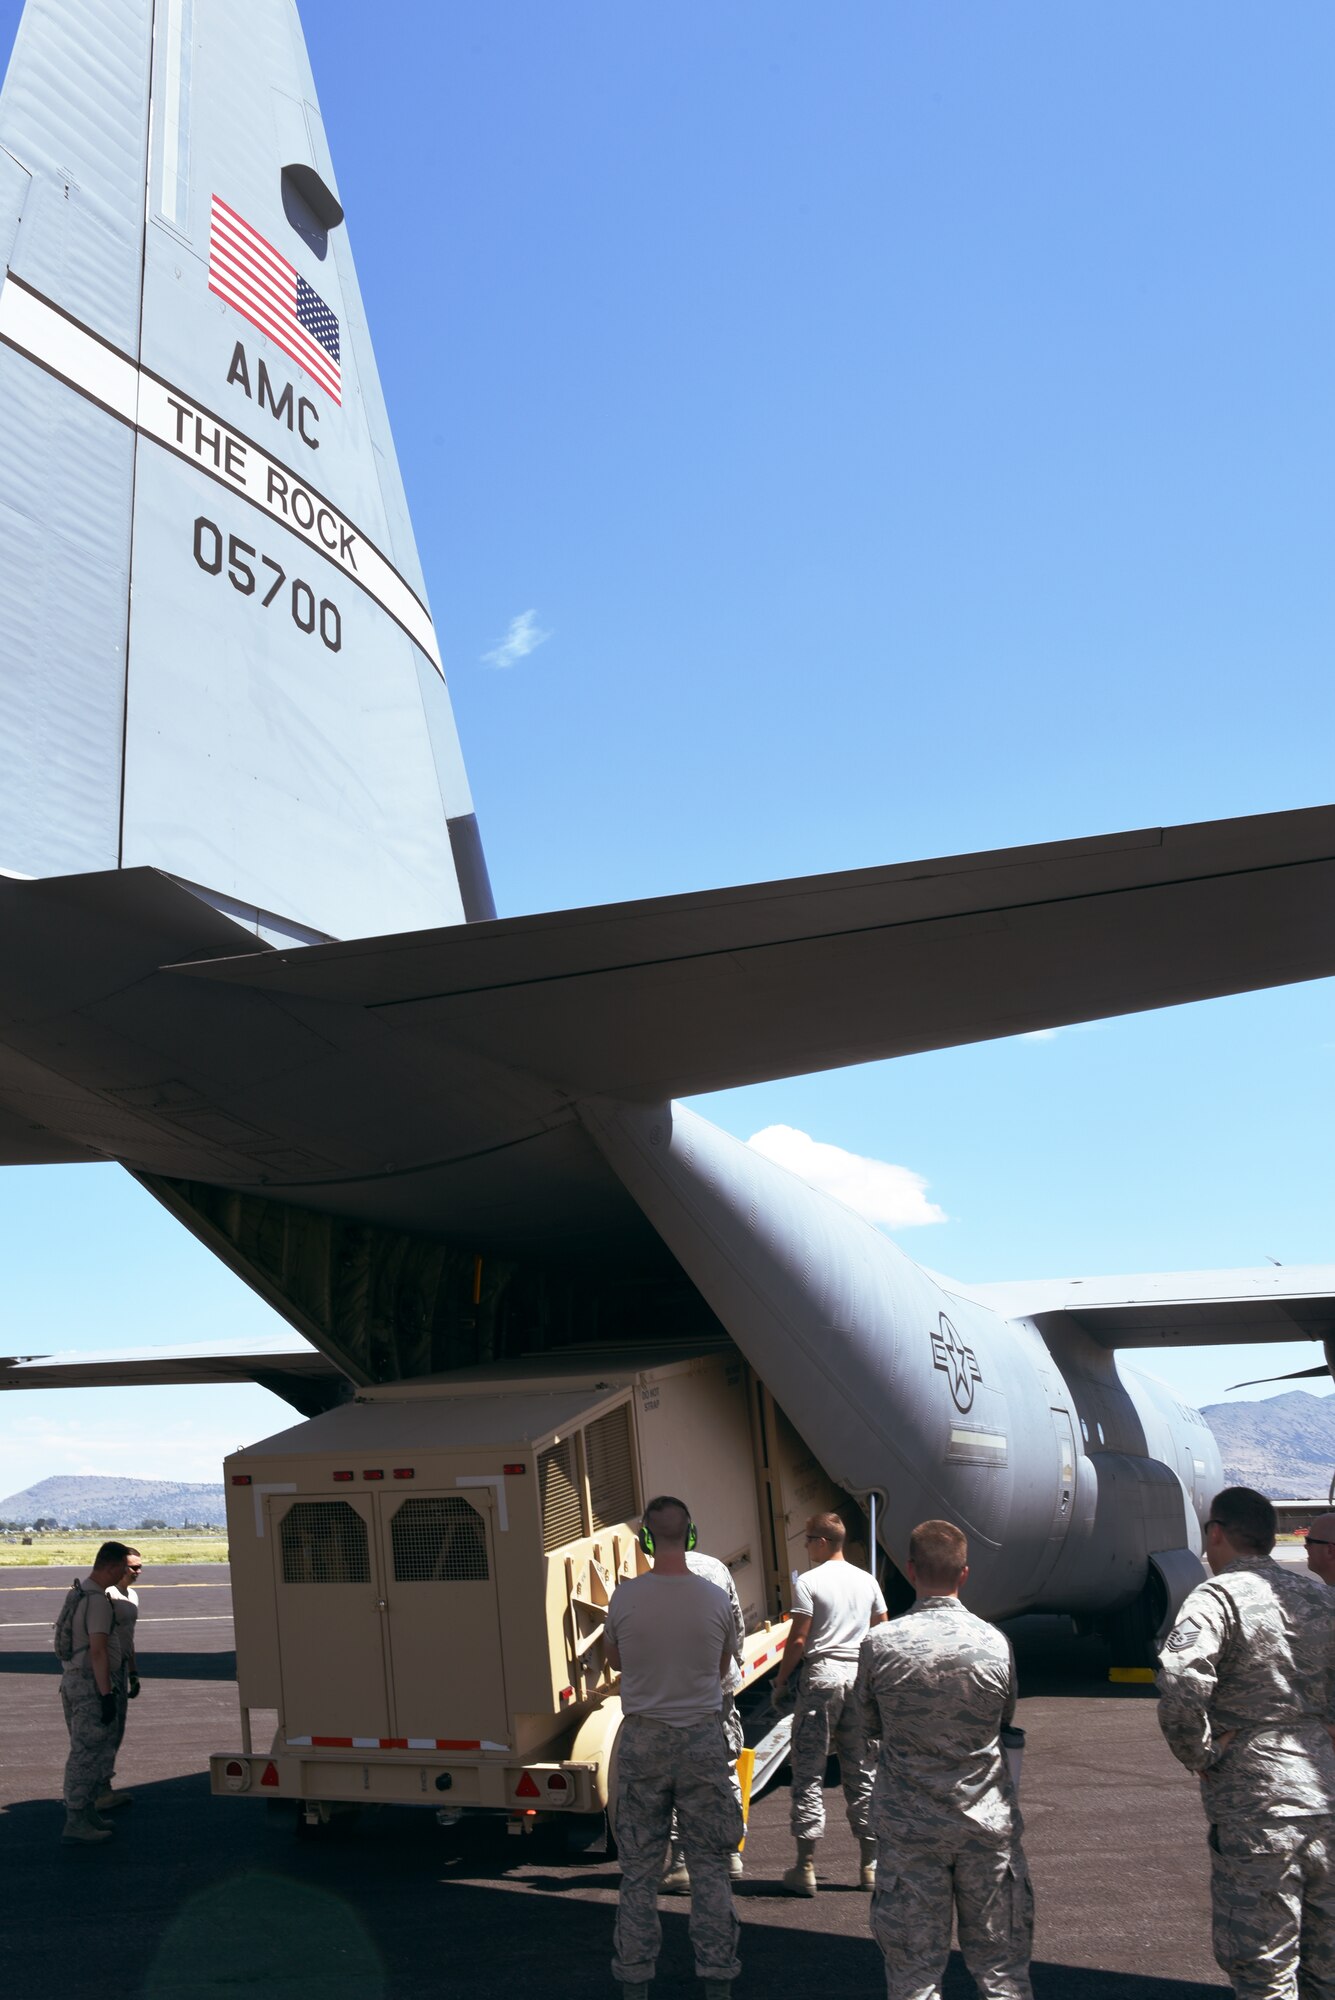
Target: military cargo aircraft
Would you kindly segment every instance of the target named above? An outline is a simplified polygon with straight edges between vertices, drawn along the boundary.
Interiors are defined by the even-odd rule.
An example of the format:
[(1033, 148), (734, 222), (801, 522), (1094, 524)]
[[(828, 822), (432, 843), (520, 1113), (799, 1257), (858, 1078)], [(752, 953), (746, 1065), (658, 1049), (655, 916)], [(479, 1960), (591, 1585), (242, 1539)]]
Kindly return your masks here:
[(0, 620), (5, 726), (0, 800), (0, 1160), (118, 1161), (301, 1335), (291, 1351), (8, 1363), (3, 1383), (256, 1379), (312, 1415), (362, 1388), (574, 1347), (723, 1340), (735, 1344), (838, 1486), (876, 1511), (876, 1540), (896, 1564), (917, 1518), (948, 1514), (975, 1542), (973, 1603), (988, 1616), (1044, 1607), (1156, 1628), (1199, 1575), (1200, 1523), (1221, 1466), (1203, 1421), (1120, 1356), (1173, 1343), (1335, 1337), (1335, 1267), (966, 1287), (920, 1268), (875, 1228), (675, 1102), (693, 1094), (1335, 973), (1335, 810), (1328, 808), (1108, 835), (592, 908), (497, 918), (301, 27), (291, 0), (120, 0), (29, 0), (0, 100)]

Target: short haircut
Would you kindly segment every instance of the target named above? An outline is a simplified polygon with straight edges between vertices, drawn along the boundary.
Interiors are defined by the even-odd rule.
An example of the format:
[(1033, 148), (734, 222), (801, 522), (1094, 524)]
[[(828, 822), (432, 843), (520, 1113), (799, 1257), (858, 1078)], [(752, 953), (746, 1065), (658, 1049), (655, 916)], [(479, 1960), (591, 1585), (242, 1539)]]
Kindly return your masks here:
[(642, 1518), (656, 1541), (684, 1547), (692, 1517), (686, 1503), (674, 1496), (662, 1495), (648, 1501)]
[(1246, 1552), (1267, 1555), (1273, 1549), (1277, 1531), (1277, 1518), (1273, 1504), (1266, 1496), (1252, 1489), (1237, 1486), (1224, 1489), (1211, 1502), (1210, 1517), (1222, 1530), (1231, 1544)]
[(93, 1564), (94, 1569), (117, 1563), (124, 1563), (131, 1552), (128, 1546), (118, 1541), (108, 1541), (101, 1545), (97, 1551)]
[(966, 1537), (959, 1528), (944, 1520), (929, 1520), (916, 1526), (910, 1535), (909, 1556), (922, 1583), (953, 1587), (968, 1562), (968, 1546)]
[(825, 1512), (812, 1517), (812, 1532), (819, 1532), (828, 1545), (837, 1550), (844, 1548), (847, 1537), (847, 1530), (844, 1522), (838, 1514), (833, 1512)]

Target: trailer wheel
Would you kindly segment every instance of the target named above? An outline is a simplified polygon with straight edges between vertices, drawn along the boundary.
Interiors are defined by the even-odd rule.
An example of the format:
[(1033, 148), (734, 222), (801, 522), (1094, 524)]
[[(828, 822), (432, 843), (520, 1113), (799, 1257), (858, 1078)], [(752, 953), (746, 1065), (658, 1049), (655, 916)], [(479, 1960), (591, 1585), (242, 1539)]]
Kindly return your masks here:
[(607, 1814), (603, 1811), (576, 1814), (554, 1822), (550, 1830), (558, 1842), (564, 1859), (573, 1862), (589, 1858), (600, 1845), (609, 1860), (615, 1854), (615, 1846)]

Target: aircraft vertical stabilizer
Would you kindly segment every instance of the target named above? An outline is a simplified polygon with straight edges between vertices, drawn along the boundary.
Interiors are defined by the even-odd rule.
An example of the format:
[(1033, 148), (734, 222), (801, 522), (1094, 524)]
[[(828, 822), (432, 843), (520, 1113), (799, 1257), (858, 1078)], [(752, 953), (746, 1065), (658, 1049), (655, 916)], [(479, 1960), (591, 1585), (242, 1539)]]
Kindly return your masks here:
[(273, 939), (376, 934), (493, 914), (469, 791), (301, 30), (288, 0), (28, 0), (0, 103), (0, 641), (8, 696), (0, 736), (0, 870), (37, 877), (145, 865), (164, 869)]

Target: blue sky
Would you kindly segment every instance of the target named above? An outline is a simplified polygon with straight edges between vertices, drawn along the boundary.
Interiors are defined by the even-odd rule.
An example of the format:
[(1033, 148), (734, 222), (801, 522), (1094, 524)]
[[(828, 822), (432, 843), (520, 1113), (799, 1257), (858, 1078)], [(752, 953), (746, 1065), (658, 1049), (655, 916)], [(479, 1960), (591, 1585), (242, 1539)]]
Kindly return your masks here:
[[(509, 913), (1319, 802), (1331, 797), (1335, 284), (1328, 79), (1335, 63), (1335, 14), (1314, 4), (962, 8), (851, 0), (836, 10), (742, 0), (726, 8), (402, 4), (381, 12), (320, 0), (305, 27), (499, 903)], [(910, 1255), (971, 1279), (1329, 1259), (1335, 1008), (1325, 983), (731, 1094), (702, 1107), (742, 1137), (776, 1123), (920, 1175), (947, 1220), (898, 1231)], [(251, 1332), (272, 1318), (113, 1168), (4, 1174), (4, 1348), (31, 1351)], [(0, 1490), (58, 1470), (211, 1477), (220, 1451), (285, 1421), (262, 1390), (11, 1396), (0, 1410)], [(1156, 1358), (1185, 1397), (1208, 1403), (1235, 1379), (1311, 1360), (1302, 1348)], [(6, 49), (19, 11), (0, 0)]]

